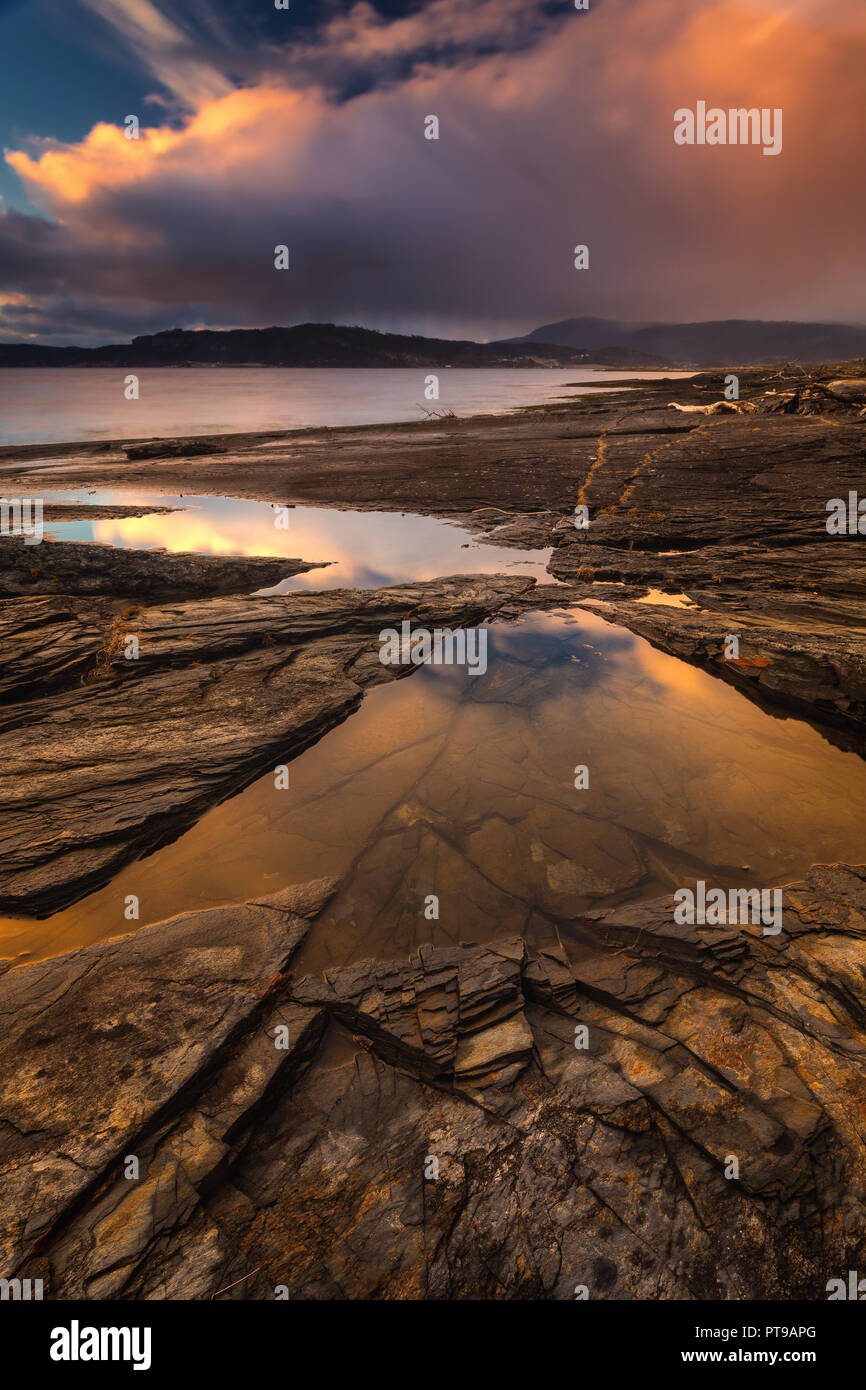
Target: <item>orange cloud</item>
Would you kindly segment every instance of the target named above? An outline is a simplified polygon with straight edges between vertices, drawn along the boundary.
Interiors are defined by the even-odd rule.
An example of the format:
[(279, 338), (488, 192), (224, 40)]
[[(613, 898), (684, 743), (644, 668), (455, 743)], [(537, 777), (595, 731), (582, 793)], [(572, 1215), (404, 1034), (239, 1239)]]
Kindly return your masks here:
[(21, 151), (7, 152), (6, 159), (33, 191), (41, 191), (53, 206), (83, 203), (96, 191), (122, 188), (135, 183), (146, 183), (158, 171), (180, 172), (222, 167), (262, 155), (263, 136), (276, 135), (280, 123), (296, 119), (304, 98), (285, 89), (262, 87), (238, 90), (222, 98), (205, 100), (183, 128), (141, 127), (137, 139), (127, 138), (124, 128), (100, 122), (80, 143), (62, 145), (55, 141), (35, 158)]
[(53, 142), (36, 159), (20, 151), (7, 152), (6, 159), (32, 190), (42, 190), (52, 201), (62, 204), (82, 203), (98, 188), (117, 188), (147, 178), (160, 155), (183, 142), (183, 133), (157, 129), (141, 129), (139, 141), (127, 139), (122, 128), (108, 124), (97, 124), (78, 145), (61, 145)]
[[(194, 318), (247, 323), (331, 318), (460, 333), (470, 325), (491, 337), (576, 313), (647, 319), (742, 317), (842, 318), (866, 316), (861, 247), (866, 195), (857, 174), (866, 137), (866, 115), (860, 94), (866, 55), (866, 8), (841, 0), (828, 16), (814, 0), (727, 0), (684, 7), (679, 0), (610, 0), (586, 13), (575, 12), (521, 47), (440, 63), (421, 59), (403, 76), (338, 104), (318, 86), (288, 87), (275, 78), (222, 95), (203, 95), (183, 123), (142, 129), (136, 142), (109, 125), (98, 125), (81, 142), (7, 154), (31, 193), (84, 248), (50, 275), (96, 286), (103, 301), (192, 305)], [(389, 24), (364, 4), (325, 28), (334, 54), (356, 59), (386, 52), (411, 55), (445, 43), (456, 0), (440, 0), (422, 11)], [(752, 147), (675, 147), (673, 111), (702, 99), (712, 105), (783, 108), (782, 156), (766, 160)], [(484, 3), (465, 15), (460, 32), (485, 38), (495, 10)], [(291, 244), (293, 273), (275, 283), (272, 247)], [(591, 246), (591, 273), (576, 277), (570, 250), (578, 241)], [(423, 140), (423, 118), (430, 112), (440, 117), (440, 141)], [(502, 11), (506, 27), (519, 23), (522, 6), (511, 0)]]

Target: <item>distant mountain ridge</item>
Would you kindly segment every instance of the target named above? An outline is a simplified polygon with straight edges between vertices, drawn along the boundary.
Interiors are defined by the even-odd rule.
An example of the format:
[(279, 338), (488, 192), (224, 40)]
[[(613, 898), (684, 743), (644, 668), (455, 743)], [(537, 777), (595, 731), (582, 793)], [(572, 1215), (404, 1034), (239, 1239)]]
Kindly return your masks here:
[(748, 320), (639, 325), (593, 317), (579, 317), (544, 325), (521, 337), (489, 343), (387, 333), (356, 326), (312, 323), (256, 329), (212, 330), (173, 329), (133, 338), (131, 343), (109, 344), (93, 348), (0, 342), (0, 367), (102, 366), (123, 368), (172, 366), (375, 367), (575, 367), (598, 365), (638, 370), (674, 367), (713, 367), (837, 361), (866, 356), (866, 326)]
[(130, 344), (112, 344), (94, 348), (49, 346), (36, 344), (0, 343), (0, 367), (106, 366), (111, 367), (224, 366), (337, 367), (576, 367), (595, 364), (635, 368), (667, 365), (646, 354), (627, 346), (589, 353), (563, 345), (538, 342), (490, 344), (385, 333), (360, 327), (329, 324), (304, 324), (287, 327), (228, 330), (170, 330), (134, 338)]
[(661, 357), (674, 366), (764, 365), (773, 363), (839, 361), (866, 355), (866, 326), (784, 321), (737, 320), (640, 325), (590, 317), (567, 319), (540, 327), (525, 336), (504, 340), (511, 344), (547, 343), (588, 351), (619, 348)]

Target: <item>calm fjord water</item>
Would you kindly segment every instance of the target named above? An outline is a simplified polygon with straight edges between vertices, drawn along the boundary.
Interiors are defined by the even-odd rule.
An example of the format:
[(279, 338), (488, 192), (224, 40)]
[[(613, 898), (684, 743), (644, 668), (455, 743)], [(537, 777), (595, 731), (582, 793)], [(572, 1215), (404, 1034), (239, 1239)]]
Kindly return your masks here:
[(388, 423), (423, 419), (425, 410), (451, 410), (462, 416), (500, 412), (584, 393), (589, 389), (635, 377), (649, 379), (682, 373), (628, 373), (580, 369), (438, 369), (440, 399), (425, 400), (426, 369), (356, 369), (252, 368), (143, 368), (136, 372), (140, 383), (139, 400), (127, 401), (124, 395), (125, 368), (0, 369), (0, 444), (152, 437)]

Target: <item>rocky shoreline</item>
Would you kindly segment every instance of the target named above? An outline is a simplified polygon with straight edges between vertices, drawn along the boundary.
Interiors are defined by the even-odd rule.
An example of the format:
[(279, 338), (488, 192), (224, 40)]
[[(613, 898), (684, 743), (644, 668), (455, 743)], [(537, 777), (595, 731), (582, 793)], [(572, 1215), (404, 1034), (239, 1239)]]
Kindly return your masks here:
[[(0, 1277), (43, 1277), (53, 1298), (273, 1298), (279, 1286), (294, 1298), (571, 1298), (579, 1285), (596, 1298), (823, 1298), (827, 1278), (863, 1263), (866, 867), (826, 865), (786, 889), (783, 935), (676, 926), (668, 898), (563, 921), (561, 951), (537, 951), (506, 922), (498, 943), (422, 949), (404, 960), (370, 960), (295, 981), (291, 962), (337, 885), (317, 882), (237, 906), (190, 914), (46, 962), (0, 964), (0, 1171)], [(376, 636), (384, 626), (457, 627), (516, 618), (532, 609), (582, 604), (685, 661), (706, 668), (766, 708), (806, 720), (832, 741), (862, 754), (866, 723), (866, 576), (859, 535), (828, 535), (827, 502), (863, 487), (866, 389), (863, 364), (740, 371), (740, 401), (724, 402), (722, 373), (651, 382), (503, 417), (262, 436), (0, 449), (6, 494), (97, 485), (426, 513), (457, 520), (497, 545), (551, 549), (551, 583), (476, 574), (377, 589), (249, 596), (322, 561), (172, 555), (58, 541), (35, 548), (0, 538), (0, 622), (5, 658), (0, 686), (0, 909), (42, 917), (83, 897), (353, 713), (370, 687), (404, 674), (378, 662)], [(123, 658), (127, 636), (138, 639), (138, 660)]]

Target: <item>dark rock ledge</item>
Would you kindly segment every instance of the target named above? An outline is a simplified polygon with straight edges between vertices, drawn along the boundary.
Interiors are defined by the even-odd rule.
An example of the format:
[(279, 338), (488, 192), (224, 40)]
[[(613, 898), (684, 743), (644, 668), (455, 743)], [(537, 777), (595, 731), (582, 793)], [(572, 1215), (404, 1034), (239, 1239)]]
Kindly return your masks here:
[(144, 504), (61, 502), (48, 501), (43, 504), (43, 518), (45, 522), (58, 523), (70, 521), (88, 521), (95, 520), (136, 518), (179, 511), (184, 508), (170, 505)]
[[(0, 1275), (44, 1278), (47, 1298), (269, 1299), (283, 1285), (292, 1298), (571, 1298), (582, 1283), (594, 1299), (826, 1298), (826, 1281), (860, 1265), (866, 1253), (862, 1217), (866, 1188), (862, 1135), (866, 1118), (866, 867), (820, 866), (785, 890), (782, 934), (678, 927), (668, 898), (621, 908), (563, 927), (563, 948), (533, 956), (521, 939), (457, 948), (423, 948), (408, 960), (366, 961), (294, 983), (290, 958), (333, 888), (325, 881), (238, 907), (191, 914), (70, 955), (8, 970), (0, 978)], [(138, 1179), (123, 1176), (129, 1155), (139, 1159)], [(579, 1026), (588, 1028), (588, 1047), (574, 1047)], [(288, 1030), (288, 1047), (275, 1047), (280, 1024)], [(733, 1155), (740, 1177), (724, 1176)]]
[(222, 556), (129, 549), (88, 542), (42, 540), (40, 545), (27, 545), (21, 537), (0, 537), (0, 597), (44, 595), (110, 595), (123, 598), (158, 600), (184, 599), (272, 587), (285, 578), (321, 567), (330, 562), (310, 562), (289, 558)]

